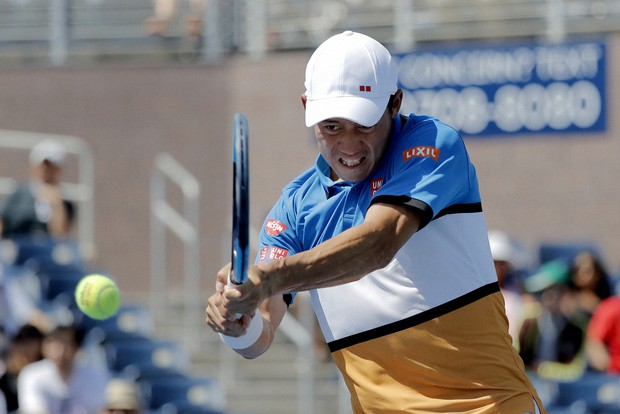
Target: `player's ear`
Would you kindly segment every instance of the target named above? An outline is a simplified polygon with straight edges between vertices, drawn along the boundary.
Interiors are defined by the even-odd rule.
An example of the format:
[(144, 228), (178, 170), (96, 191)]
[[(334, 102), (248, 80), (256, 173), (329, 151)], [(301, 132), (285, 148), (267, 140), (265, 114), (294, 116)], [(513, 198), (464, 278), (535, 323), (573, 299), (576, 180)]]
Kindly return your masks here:
[(307, 96), (306, 98), (305, 94), (302, 94), (301, 97), (301, 101), (305, 111), (306, 108)]
[(403, 97), (403, 93), (401, 89), (398, 89), (394, 95), (392, 96), (394, 96), (392, 100), (392, 105), (390, 109), (392, 117), (393, 118), (397, 116), (399, 114), (402, 103)]

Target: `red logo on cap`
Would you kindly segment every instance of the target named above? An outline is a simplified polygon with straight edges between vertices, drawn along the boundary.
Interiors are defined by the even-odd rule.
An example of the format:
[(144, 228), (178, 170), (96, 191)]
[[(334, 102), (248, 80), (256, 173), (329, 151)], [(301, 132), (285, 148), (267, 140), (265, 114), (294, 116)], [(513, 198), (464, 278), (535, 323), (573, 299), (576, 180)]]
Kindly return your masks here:
[(369, 85), (360, 85), (359, 88), (360, 92), (371, 92), (371, 86)]
[(283, 232), (287, 227), (286, 225), (274, 219), (269, 219), (266, 224), (265, 229), (266, 233), (270, 235), (271, 236), (276, 236)]

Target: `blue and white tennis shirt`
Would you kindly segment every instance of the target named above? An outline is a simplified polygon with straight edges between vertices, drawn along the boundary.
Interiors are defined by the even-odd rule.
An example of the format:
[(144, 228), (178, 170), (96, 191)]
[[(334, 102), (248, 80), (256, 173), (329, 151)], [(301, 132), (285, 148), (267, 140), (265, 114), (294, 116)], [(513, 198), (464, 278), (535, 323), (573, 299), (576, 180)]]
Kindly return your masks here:
[[(334, 182), (330, 179), (330, 167), (320, 154), (314, 168), (309, 169), (284, 188), (282, 195), (269, 214), (261, 231), (259, 261), (277, 259), (312, 248), (351, 227), (363, 222), (367, 210), (372, 203), (404, 204), (420, 210), (424, 227), (404, 246), (390, 265), (357, 282), (312, 292), (313, 304), (323, 332), (332, 349), (339, 348), (338, 342), (371, 329), (376, 329), (421, 313), (489, 284), (496, 290), (496, 278), (489, 249), (475, 170), (470, 161), (461, 138), (451, 127), (431, 117), (411, 115), (408, 119), (398, 116), (394, 122), (392, 140), (382, 162), (370, 177), (360, 183)], [(357, 316), (353, 320), (342, 316), (349, 313)], [(365, 340), (363, 333), (359, 340)]]
[(420, 412), (532, 412), (535, 392), (529, 383), (519, 356), (512, 347), (504, 307), (490, 251), (475, 169), (470, 160), (461, 137), (454, 129), (432, 117), (411, 114), (408, 118), (399, 116), (395, 119), (389, 149), (372, 175), (362, 182), (333, 182), (330, 178), (330, 167), (320, 154), (315, 165), (287, 185), (265, 221), (260, 236), (260, 250), (256, 262), (276, 260), (307, 250), (364, 221), (367, 209), (374, 203), (406, 205), (419, 211), (423, 220), (421, 229), (410, 238), (386, 267), (371, 273), (357, 281), (338, 286), (311, 291), (312, 304), (323, 333), (351, 393), (355, 413)]

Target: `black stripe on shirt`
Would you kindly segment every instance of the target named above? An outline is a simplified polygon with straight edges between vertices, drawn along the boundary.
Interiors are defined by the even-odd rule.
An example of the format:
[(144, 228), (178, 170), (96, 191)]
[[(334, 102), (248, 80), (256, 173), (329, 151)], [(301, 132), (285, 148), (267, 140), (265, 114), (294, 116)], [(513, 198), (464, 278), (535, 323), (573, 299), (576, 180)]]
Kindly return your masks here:
[(327, 343), (331, 352), (332, 352), (374, 339), (402, 331), (429, 321), (436, 318), (449, 313), (490, 295), (500, 291), (498, 282), (492, 282), (461, 296), (443, 304), (428, 310), (399, 321), (394, 322)]
[(476, 203), (460, 204), (456, 204), (448, 207), (440, 211), (434, 218), (435, 219), (439, 218), (443, 216), (451, 214), (472, 213), (478, 213), (482, 212), (482, 205), (480, 201)]
[(426, 226), (430, 222), (433, 217), (433, 211), (431, 207), (423, 201), (406, 196), (392, 196), (386, 195), (384, 196), (378, 196), (372, 199), (370, 205), (378, 203), (397, 205), (404, 205), (416, 210), (420, 215), (421, 220), (420, 229)]
[(421, 215), (420, 229), (424, 228), (430, 221), (449, 214), (472, 213), (477, 213), (482, 212), (482, 202), (462, 204), (454, 204), (440, 211), (437, 215), (433, 217), (433, 211), (431, 207), (423, 201), (406, 196), (378, 196), (371, 200), (371, 204), (380, 203), (398, 205), (404, 205), (412, 208), (418, 211)]

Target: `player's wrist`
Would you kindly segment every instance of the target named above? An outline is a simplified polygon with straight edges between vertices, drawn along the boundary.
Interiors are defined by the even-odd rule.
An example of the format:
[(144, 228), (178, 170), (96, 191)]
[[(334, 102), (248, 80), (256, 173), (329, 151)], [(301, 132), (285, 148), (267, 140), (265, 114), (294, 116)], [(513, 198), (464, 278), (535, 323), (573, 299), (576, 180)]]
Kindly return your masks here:
[(261, 337), (263, 330), (263, 319), (259, 310), (257, 310), (253, 318), (251, 319), (245, 334), (238, 337), (233, 337), (222, 334), (220, 336), (223, 342), (233, 349), (238, 350), (247, 349), (256, 343)]
[(280, 260), (266, 263), (261, 263), (253, 267), (251, 274), (252, 280), (255, 286), (257, 286), (261, 293), (263, 300), (279, 294), (281, 293), (279, 287), (278, 280), (280, 280), (278, 269)]

